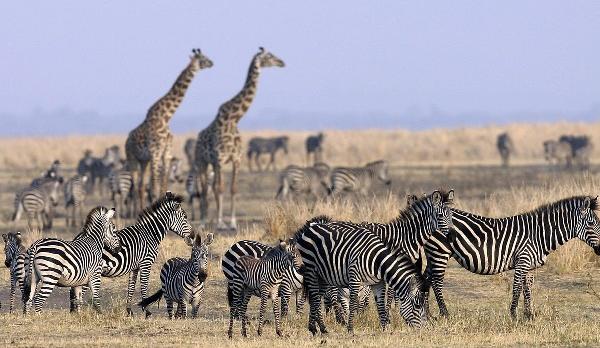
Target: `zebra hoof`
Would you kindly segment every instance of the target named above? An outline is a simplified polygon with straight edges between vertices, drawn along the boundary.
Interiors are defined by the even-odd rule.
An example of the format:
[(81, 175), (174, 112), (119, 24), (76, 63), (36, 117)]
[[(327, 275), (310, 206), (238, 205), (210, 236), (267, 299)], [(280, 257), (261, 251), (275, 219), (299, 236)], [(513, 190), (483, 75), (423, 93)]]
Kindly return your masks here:
[(146, 319), (148, 319), (152, 316), (152, 312), (148, 311), (146, 311), (145, 316)]
[(126, 311), (128, 317), (133, 317), (133, 312), (131, 308), (127, 308)]

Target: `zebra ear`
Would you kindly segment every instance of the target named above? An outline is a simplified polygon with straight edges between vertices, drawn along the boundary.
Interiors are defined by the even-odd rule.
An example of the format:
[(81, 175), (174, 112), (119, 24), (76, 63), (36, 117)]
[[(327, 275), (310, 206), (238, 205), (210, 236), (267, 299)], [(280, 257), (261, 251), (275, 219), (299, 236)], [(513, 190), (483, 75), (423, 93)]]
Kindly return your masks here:
[(410, 194), (406, 196), (407, 202), (407, 206), (410, 206), (415, 203), (418, 199), (416, 195), (412, 195)]
[(437, 205), (441, 204), (442, 200), (442, 196), (440, 192), (436, 190), (432, 194), (432, 199), (434, 204)]
[(110, 219), (114, 216), (115, 210), (115, 208), (110, 208), (112, 209), (109, 209), (107, 213), (104, 215), (106, 215), (108, 219)]
[(194, 243), (191, 237), (189, 235), (185, 237), (184, 240), (186, 244), (186, 245), (191, 246), (193, 246)]
[(447, 196), (447, 203), (453, 203), (454, 197), (454, 190), (449, 190)]
[(279, 243), (279, 247), (284, 250), (286, 249), (286, 244), (284, 240), (280, 239)]
[(7, 234), (2, 234), (2, 237), (5, 243), (8, 241), (8, 237)]
[(214, 240), (214, 234), (212, 233), (208, 233), (206, 236), (205, 243), (203, 244), (207, 245), (211, 245)]
[(201, 246), (202, 244), (202, 239), (200, 233), (196, 234), (196, 235), (194, 239), (194, 246)]

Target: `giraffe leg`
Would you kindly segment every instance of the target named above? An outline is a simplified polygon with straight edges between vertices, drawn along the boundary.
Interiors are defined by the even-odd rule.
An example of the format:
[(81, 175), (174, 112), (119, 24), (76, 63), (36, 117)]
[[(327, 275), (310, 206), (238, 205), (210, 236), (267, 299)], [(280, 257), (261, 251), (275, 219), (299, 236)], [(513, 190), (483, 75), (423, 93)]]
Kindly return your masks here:
[(203, 227), (206, 223), (208, 208), (208, 166), (203, 165), (198, 168), (198, 174), (196, 177), (196, 181), (200, 180), (199, 191), (200, 189), (199, 196), (200, 223)]
[(173, 137), (172, 134), (169, 134), (166, 143), (162, 158), (161, 176), (161, 180), (160, 193), (164, 193), (168, 190), (169, 170), (172, 158), (173, 157), (171, 153), (172, 145), (172, 141)]
[(232, 168), (231, 181), (231, 212), (230, 229), (237, 229), (236, 213), (237, 183), (237, 179), (239, 167), (239, 162), (233, 162)]
[(156, 200), (159, 196), (159, 191), (162, 179), (163, 169), (166, 166), (162, 162), (162, 155), (161, 157), (153, 158), (150, 163), (150, 189), (149, 191), (151, 196), (151, 200)]
[(141, 212), (146, 205), (145, 196), (145, 191), (146, 189), (144, 180), (147, 172), (148, 162), (144, 162), (140, 164), (140, 168), (138, 176), (137, 186), (138, 194), (138, 211), (137, 213)]
[(218, 165), (213, 165), (214, 171), (213, 194), (214, 192), (217, 208), (217, 229), (226, 229), (227, 227), (223, 221), (223, 210), (222, 201), (224, 188), (223, 181), (222, 173), (220, 164), (216, 164)]

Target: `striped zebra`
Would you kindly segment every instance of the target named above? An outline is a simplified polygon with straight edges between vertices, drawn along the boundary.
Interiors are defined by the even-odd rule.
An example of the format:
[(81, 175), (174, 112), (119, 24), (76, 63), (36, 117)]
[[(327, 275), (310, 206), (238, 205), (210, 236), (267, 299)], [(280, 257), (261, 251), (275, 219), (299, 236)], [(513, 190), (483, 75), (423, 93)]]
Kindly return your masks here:
[(327, 164), (319, 162), (313, 166), (304, 168), (295, 165), (291, 165), (285, 168), (281, 173), (279, 179), (280, 186), (275, 199), (286, 199), (291, 192), (295, 196), (305, 195), (314, 197), (316, 199), (326, 196), (329, 186), (329, 180), (330, 168)]
[(306, 165), (310, 165), (311, 161), (310, 160), (310, 156), (313, 155), (313, 163), (323, 162), (323, 144), (325, 135), (321, 132), (316, 135), (308, 136), (305, 142), (306, 154)]
[(533, 318), (531, 300), (534, 277), (531, 271), (543, 265), (548, 255), (558, 247), (573, 238), (579, 238), (593, 248), (596, 254), (600, 256), (600, 221), (595, 211), (599, 208), (598, 199), (587, 196), (575, 196), (541, 206), (531, 211), (514, 216), (499, 218), (488, 218), (452, 208), (453, 231), (446, 237), (436, 231), (424, 246), (427, 260), (426, 274), (433, 288), (440, 311), (440, 315), (445, 316), (449, 315), (442, 294), (445, 269), (451, 255), (462, 267), (474, 273), (485, 275), (496, 274), (514, 269), (513, 287), (510, 314), (514, 320), (521, 291), (524, 297), (524, 311), (526, 318)]
[(115, 207), (117, 207), (117, 218), (122, 217), (131, 217), (133, 211), (132, 208), (132, 201), (131, 197), (133, 184), (132, 172), (125, 168), (120, 169), (112, 169), (108, 177), (108, 183), (111, 194), (111, 199)]
[(34, 230), (33, 222), (35, 221), (39, 230), (48, 230), (52, 228), (53, 212), (53, 207), (58, 205), (58, 190), (63, 181), (61, 177), (52, 177), (38, 183), (39, 185), (22, 190), (15, 195), (15, 211), (12, 220), (17, 222), (23, 213), (27, 215), (29, 229)]
[(13, 312), (17, 286), (22, 292), (25, 275), (24, 267), (26, 256), (26, 248), (23, 244), (21, 234), (18, 230), (18, 232), (10, 232), (2, 235), (5, 245), (5, 266), (10, 270), (10, 302), (9, 313)]
[[(222, 260), (222, 270), (230, 286), (236, 276), (236, 270), (235, 265), (238, 259), (245, 256), (250, 256), (256, 258), (261, 258), (274, 247), (256, 241), (246, 240), (242, 240), (233, 244), (224, 254)], [(279, 295), (281, 303), (281, 315), (286, 316), (289, 311), (289, 302), (293, 294), (296, 298), (296, 313), (301, 313), (304, 304), (303, 281), (303, 277), (301, 273), (301, 266), (299, 259), (295, 259), (295, 263), (288, 268), (284, 274), (284, 278), (279, 288)], [(297, 252), (291, 247), (289, 251), (297, 257)]]
[[(200, 190), (198, 184), (198, 175), (194, 170), (190, 170), (186, 178), (185, 182), (185, 186), (186, 192), (188, 196), (188, 202), (190, 205), (190, 209), (192, 212), (192, 220), (195, 220), (194, 199), (200, 199)], [(211, 190), (212, 184), (214, 180), (214, 171), (210, 170), (208, 172), (208, 190)]]
[(198, 310), (202, 300), (207, 273), (208, 259), (208, 247), (213, 241), (213, 233), (208, 233), (204, 242), (198, 232), (194, 239), (190, 258), (186, 259), (179, 257), (175, 257), (166, 261), (161, 270), (160, 275), (162, 287), (153, 295), (140, 302), (138, 305), (148, 314), (147, 307), (151, 304), (160, 300), (164, 295), (167, 306), (167, 310), (169, 319), (173, 319), (173, 303), (177, 302), (176, 318), (185, 318), (187, 314), (187, 304), (192, 304), (192, 317), (196, 318), (198, 314)]
[(314, 335), (317, 331), (317, 323), (322, 334), (327, 333), (321, 312), (321, 299), (327, 287), (348, 287), (350, 291), (350, 308), (347, 324), (348, 332), (353, 333), (353, 318), (358, 308), (358, 294), (361, 285), (371, 286), (374, 293), (381, 326), (384, 330), (389, 322), (385, 301), (386, 283), (393, 288), (395, 292), (400, 294), (401, 305), (400, 312), (409, 326), (420, 326), (427, 319), (424, 305), (425, 283), (420, 272), (408, 257), (397, 257), (377, 236), (366, 229), (359, 228), (349, 229), (342, 232), (332, 223), (321, 223), (330, 219), (319, 216), (307, 222), (294, 236), (295, 246), (301, 255), (305, 267), (304, 274), (304, 285), (308, 293), (310, 308), (308, 329)]
[[(83, 213), (86, 196), (86, 183), (88, 179), (87, 174), (82, 175), (76, 175), (69, 179), (63, 186), (63, 192), (65, 203), (65, 208), (66, 212), (65, 216), (66, 222), (66, 226), (75, 226), (79, 223), (75, 222), (83, 223), (84, 217)], [(79, 218), (76, 220), (76, 210), (79, 210)], [(69, 215), (69, 208), (71, 208), (71, 212)], [(69, 216), (70, 218), (71, 225), (69, 223)]]
[(103, 195), (104, 187), (104, 181), (108, 176), (112, 168), (120, 162), (120, 153), (119, 146), (113, 145), (105, 150), (104, 156), (100, 158), (92, 156), (92, 152), (89, 150), (85, 150), (84, 157), (79, 162), (77, 168), (77, 173), (80, 175), (87, 174), (89, 178), (88, 183), (88, 193), (93, 194), (97, 182), (99, 186), (100, 195)]
[(270, 158), (269, 162), (264, 170), (269, 170), (269, 167), (276, 171), (275, 159), (276, 153), (281, 149), (286, 156), (288, 153), (288, 147), (289, 137), (285, 136), (281, 136), (279, 137), (266, 138), (260, 137), (251, 138), (248, 144), (247, 156), (249, 171), (253, 171), (252, 164), (253, 158), (258, 171), (262, 171), (260, 160), (260, 156), (263, 154), (269, 154)]
[(188, 138), (185, 143), (184, 146), (184, 151), (188, 164), (190, 171), (194, 168), (195, 149), (196, 143), (196, 138)]
[(378, 160), (380, 161), (371, 162), (362, 167), (337, 167), (333, 169), (330, 180), (331, 186), (329, 193), (332, 196), (336, 196), (343, 192), (352, 192), (367, 195), (374, 181), (378, 180), (388, 186), (392, 185), (388, 175), (388, 163), (384, 160)]
[(77, 310), (82, 303), (82, 286), (87, 284), (91, 288), (94, 307), (100, 313), (100, 288), (103, 250), (109, 250), (117, 253), (120, 249), (120, 242), (111, 219), (116, 210), (103, 207), (95, 207), (88, 215), (81, 234), (74, 241), (65, 241), (54, 238), (49, 238), (36, 242), (27, 250), (26, 279), (24, 283), (23, 298), (26, 313), (29, 307), (27, 303), (31, 301), (35, 312), (40, 312), (46, 300), (56, 286), (74, 288), (76, 296), (74, 300)]
[(32, 180), (30, 187), (37, 187), (47, 179), (52, 178), (56, 178), (60, 177), (59, 173), (60, 167), (61, 165), (59, 160), (55, 160), (51, 165), (48, 170), (42, 172), (41, 176)]
[[(330, 287), (325, 290), (323, 298), (324, 302), (325, 312), (328, 313), (333, 309), (335, 314), (336, 322), (346, 326), (346, 317), (348, 316), (349, 312), (350, 293), (349, 288)], [(371, 287), (367, 286), (361, 286), (358, 293), (358, 312), (364, 312), (368, 307), (372, 293)]]
[(261, 300), (259, 314), (259, 319), (257, 333), (260, 337), (262, 333), (262, 329), (267, 302), (269, 298), (272, 300), (276, 331), (278, 336), (282, 336), (280, 324), (280, 310), (279, 287), (284, 277), (286, 270), (293, 265), (293, 255), (287, 250), (286, 243), (281, 241), (279, 246), (273, 248), (260, 258), (255, 258), (251, 256), (242, 256), (236, 261), (234, 276), (228, 287), (228, 302), (230, 306), (230, 319), (228, 333), (230, 339), (233, 334), (233, 325), (234, 319), (239, 317), (242, 322), (241, 334), (247, 338), (247, 305), (252, 295), (259, 296)]
[(189, 240), (192, 227), (188, 221), (187, 216), (181, 205), (184, 197), (167, 192), (164, 197), (156, 201), (142, 212), (134, 224), (116, 232), (121, 241), (121, 252), (114, 254), (105, 249), (103, 256), (104, 263), (101, 276), (113, 278), (129, 274), (129, 281), (127, 289), (127, 314), (132, 316), (132, 299), (137, 279), (139, 274), (142, 300), (147, 299), (149, 279), (151, 268), (157, 256), (159, 245), (166, 236), (167, 232), (171, 231), (183, 238), (190, 244)]

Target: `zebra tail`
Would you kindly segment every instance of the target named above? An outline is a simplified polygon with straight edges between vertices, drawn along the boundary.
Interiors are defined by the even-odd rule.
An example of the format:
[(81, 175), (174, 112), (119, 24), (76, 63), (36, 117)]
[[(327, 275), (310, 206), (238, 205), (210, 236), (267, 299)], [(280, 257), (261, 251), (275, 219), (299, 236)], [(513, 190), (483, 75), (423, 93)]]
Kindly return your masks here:
[(156, 293), (145, 299), (144, 299), (138, 303), (138, 306), (142, 307), (143, 311), (144, 310), (151, 304), (158, 301), (162, 298), (164, 291), (161, 289), (156, 292)]
[(228, 285), (227, 292), (227, 294), (228, 304), (230, 308), (233, 307), (233, 291), (230, 285)]
[(26, 261), (24, 266), (25, 270), (25, 274), (23, 283), (22, 300), (25, 306), (32, 298), (32, 292), (35, 288), (34, 283), (35, 285), (34, 272), (35, 272), (34, 267), (34, 258), (37, 248), (34, 246), (28, 250), (28, 257)]

